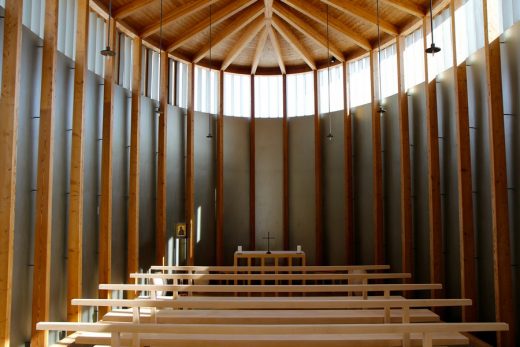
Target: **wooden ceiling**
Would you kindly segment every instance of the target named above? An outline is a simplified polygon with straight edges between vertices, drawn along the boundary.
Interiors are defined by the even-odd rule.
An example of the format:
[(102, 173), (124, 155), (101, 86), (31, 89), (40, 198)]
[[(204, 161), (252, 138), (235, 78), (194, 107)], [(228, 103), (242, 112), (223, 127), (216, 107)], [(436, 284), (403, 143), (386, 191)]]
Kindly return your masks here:
[[(174, 56), (206, 66), (210, 64), (210, 21), (211, 25), (211, 63), (214, 68), (251, 73), (281, 73), (311, 70), (327, 62), (328, 50), (339, 62), (361, 55), (376, 47), (378, 41), (376, 0), (162, 0), (163, 12), (163, 48)], [(161, 0), (112, 0), (112, 14), (116, 20), (154, 46), (159, 47), (160, 30)], [(382, 42), (387, 42), (423, 19), (428, 10), (429, 0), (380, 0), (380, 25)], [(109, 0), (96, 0), (103, 7), (108, 8)], [(327, 38), (327, 16), (329, 25)]]

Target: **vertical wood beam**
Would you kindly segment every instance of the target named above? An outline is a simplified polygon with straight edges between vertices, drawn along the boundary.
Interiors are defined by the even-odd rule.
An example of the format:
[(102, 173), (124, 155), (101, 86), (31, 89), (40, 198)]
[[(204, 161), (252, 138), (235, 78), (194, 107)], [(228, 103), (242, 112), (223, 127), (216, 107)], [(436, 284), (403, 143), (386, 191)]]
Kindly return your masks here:
[(509, 213), (507, 183), (506, 148), (505, 139), (501, 66), (500, 37), (496, 38), (493, 31), (497, 23), (493, 23), (493, 18), (489, 18), (490, 7), (494, 5), (487, 0), (483, 0), (484, 28), (484, 43), (486, 59), (486, 68), (489, 127), (491, 178), (493, 257), (494, 279), (495, 311), (496, 320), (508, 323), (511, 328), (508, 332), (497, 333), (497, 340), (498, 346), (517, 346), (515, 327), (515, 320), (512, 302), (513, 296), (510, 241), (509, 228)]
[(256, 159), (255, 140), (256, 142), (255, 133), (255, 84), (254, 80), (256, 75), (251, 75), (251, 109), (250, 132), (250, 200), (250, 233), (249, 237), (250, 241), (249, 247), (251, 251), (256, 249), (256, 203), (255, 205), (256, 198), (256, 194), (255, 167)]
[[(105, 57), (104, 103), (103, 108), (102, 162), (101, 175), (101, 190), (100, 213), (99, 240), (99, 283), (111, 283), (111, 256), (112, 234), (112, 175), (113, 129), (114, 107), (114, 96), (115, 88), (114, 84), (115, 68), (115, 56), (113, 57)], [(115, 43), (116, 34), (115, 21), (110, 21), (109, 34), (111, 38), (111, 42)], [(98, 314), (100, 318), (107, 312), (108, 308), (98, 307)], [(99, 291), (98, 298), (109, 298), (108, 291)]]
[(289, 134), (288, 129), (287, 106), (287, 75), (283, 73), (282, 77), (283, 93), (283, 244), (284, 250), (289, 250), (290, 245), (289, 224), (289, 152)]
[(399, 118), (400, 142), (400, 185), (401, 207), (401, 245), (402, 249), (401, 258), (401, 271), (407, 273), (412, 273), (413, 248), (412, 245), (412, 214), (411, 191), (410, 145), (409, 121), (408, 98), (405, 85), (405, 78), (404, 74), (405, 70), (404, 60), (405, 36), (398, 36), (396, 40), (397, 56)]
[(70, 199), (69, 210), (67, 280), (67, 317), (69, 321), (81, 321), (81, 307), (71, 305), (71, 299), (82, 297), (82, 261), (83, 215), (84, 151), (84, 126), (86, 99), (87, 60), (89, 21), (89, 0), (78, 0), (77, 5), (76, 57), (74, 76), (74, 97), (71, 154), (70, 185)]
[(194, 265), (195, 259), (194, 248), (195, 244), (193, 228), (194, 212), (194, 114), (195, 92), (195, 83), (194, 79), (195, 71), (195, 64), (191, 64), (189, 68), (188, 77), (188, 99), (187, 122), (187, 137), (186, 144), (187, 148), (186, 153), (186, 185), (185, 189), (186, 193), (185, 201), (186, 225), (188, 232), (188, 241), (189, 245), (188, 258), (188, 265)]
[(2, 120), (0, 124), (0, 174), (1, 178), (0, 183), (0, 267), (3, 269), (0, 274), (0, 345), (6, 347), (10, 345), (12, 283), (14, 240), (16, 170), (18, 125), (19, 109), (22, 24), (22, 3), (18, 0), (6, 0), (5, 7), (2, 78), (2, 86), (0, 100), (0, 108), (2, 112)]
[[(425, 51), (424, 56), (425, 79), (426, 91), (426, 112), (428, 155), (428, 167), (429, 223), (430, 280), (433, 283), (443, 283), (442, 252), (441, 198), (440, 183), (440, 175), (439, 152), (438, 129), (437, 101), (436, 96), (436, 83), (435, 79), (429, 82), (429, 70), (428, 65), (429, 55)], [(424, 49), (428, 48), (427, 37), (429, 32), (430, 22), (429, 16), (426, 16), (423, 21), (423, 35)], [(434, 298), (443, 295), (439, 291), (432, 291), (430, 295)]]
[(45, 18), (43, 48), (42, 73), (40, 112), (40, 122), (38, 156), (38, 169), (35, 222), (35, 240), (32, 309), (32, 329), (31, 346), (46, 346), (48, 333), (36, 330), (35, 326), (37, 322), (49, 320), (50, 290), (50, 264), (52, 217), (52, 193), (53, 173), (54, 121), (56, 90), (57, 37), (58, 21), (58, 0), (47, 0), (45, 6)]
[(350, 111), (349, 92), (349, 83), (348, 62), (343, 62), (343, 80), (344, 92), (343, 96), (344, 100), (344, 158), (345, 174), (344, 178), (345, 200), (344, 212), (345, 218), (345, 244), (346, 264), (350, 265), (354, 264), (355, 255), (354, 240), (353, 206), (353, 159), (352, 136), (352, 119)]
[[(139, 216), (140, 212), (139, 205), (140, 187), (139, 183), (140, 179), (140, 122), (142, 86), (142, 39), (139, 37), (133, 39), (133, 61), (131, 113), (131, 128), (130, 151), (129, 190), (128, 223), (127, 248), (127, 271), (128, 275), (139, 271)], [(132, 284), (135, 280), (128, 277), (127, 282)], [(130, 296), (132, 292), (126, 292)]]
[(160, 109), (161, 113), (158, 114), (159, 121), (158, 132), (158, 160), (157, 167), (158, 171), (157, 176), (157, 195), (156, 218), (156, 250), (156, 264), (163, 264), (165, 255), (166, 233), (166, 206), (167, 200), (166, 196), (167, 182), (166, 161), (167, 163), (167, 139), (168, 93), (169, 59), (167, 52), (162, 51), (160, 55)]
[(315, 156), (315, 211), (316, 215), (315, 226), (315, 261), (316, 265), (323, 265), (323, 217), (322, 213), (323, 208), (322, 191), (322, 164), (321, 141), (321, 130), (319, 109), (318, 84), (318, 71), (314, 69), (314, 134)]
[(381, 132), (381, 113), (379, 113), (379, 108), (380, 98), (378, 84), (379, 84), (378, 73), (379, 69), (377, 55), (377, 51), (373, 50), (370, 54), (371, 84), (372, 116), (372, 134), (373, 168), (373, 200), (374, 222), (374, 264), (385, 264), (383, 241), (384, 243), (383, 224), (383, 194), (382, 171), (382, 155)]
[(477, 295), (476, 291), (477, 285), (476, 279), (475, 248), (475, 240), (473, 219), (472, 182), (470, 140), (467, 83), (466, 64), (457, 65), (457, 36), (455, 31), (456, 25), (455, 9), (457, 0), (450, 1), (450, 7), (452, 34), (452, 45), (455, 86), (456, 123), (458, 150), (458, 189), (459, 211), (460, 272), (461, 286), (461, 297), (471, 299), (474, 304), (462, 308), (462, 319), (465, 321), (475, 321), (477, 318)]
[(219, 102), (217, 121), (217, 185), (216, 190), (217, 196), (216, 211), (217, 209), (216, 220), (217, 223), (216, 228), (216, 245), (217, 265), (223, 265), (224, 254), (223, 235), (223, 211), (224, 201), (223, 197), (224, 191), (224, 143), (223, 139), (224, 133), (224, 72), (220, 70), (219, 75), (218, 103)]

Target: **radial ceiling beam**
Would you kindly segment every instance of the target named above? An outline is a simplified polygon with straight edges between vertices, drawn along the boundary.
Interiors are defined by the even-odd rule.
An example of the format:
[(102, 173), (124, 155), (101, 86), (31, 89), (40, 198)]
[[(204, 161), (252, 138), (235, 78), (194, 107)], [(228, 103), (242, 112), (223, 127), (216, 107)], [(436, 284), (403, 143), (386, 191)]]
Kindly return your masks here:
[(329, 48), (332, 55), (342, 62), (345, 60), (344, 56), (340, 50), (333, 44), (328, 43), (326, 37), (320, 33), (313, 27), (290, 9), (280, 3), (276, 2), (273, 5), (273, 11), (287, 22), (296, 29), (303, 33), (304, 35), (308, 36), (325, 49)]
[(255, 53), (252, 64), (251, 74), (254, 75), (256, 72), (259, 62), (259, 61), (267, 40), (268, 33), (266, 28), (264, 28), (260, 34)]
[[(197, 0), (192, 2), (189, 2), (177, 8), (164, 17), (162, 25), (164, 27), (172, 23), (192, 14), (209, 6), (216, 2), (218, 0)], [(161, 26), (160, 20), (158, 20), (152, 24), (146, 27), (140, 34), (141, 38), (146, 38), (159, 31)]]
[(408, 0), (383, 0), (381, 1), (409, 14), (419, 18), (423, 18), (424, 17), (426, 12), (424, 8), (423, 7), (412, 2)]
[[(314, 6), (305, 0), (283, 0), (281, 1), (290, 6), (294, 9), (318, 22), (323, 25), (326, 25), (327, 21), (326, 15), (318, 7)], [(367, 51), (371, 50), (371, 45), (368, 39), (356, 32), (351, 29), (341, 21), (333, 17), (329, 17), (329, 25), (333, 28), (341, 33), (357, 45)]]
[[(237, 0), (231, 2), (231, 3), (215, 12), (212, 16), (212, 25), (216, 25), (227, 19), (246, 8), (252, 4), (256, 2), (256, 0)], [(209, 18), (207, 18), (192, 27), (191, 29), (187, 31), (180, 37), (170, 44), (166, 50), (170, 52), (175, 50), (194, 37), (203, 31), (209, 26), (210, 22)]]
[[(371, 13), (360, 7), (349, 2), (338, 0), (320, 0), (323, 2), (341, 11), (354, 16), (368, 23), (373, 25), (377, 25), (377, 17), (375, 14)], [(381, 19), (380, 18), (379, 23), (382, 31), (394, 36), (398, 35), (399, 32), (396, 26), (385, 20)]]
[(270, 25), (266, 27), (266, 28), (268, 32), (271, 42), (275, 51), (279, 67), (282, 74), (286, 74), (286, 71), (282, 53), (279, 41), (271, 25)]
[[(215, 47), (219, 44), (224, 40), (229, 37), (241, 30), (249, 24), (264, 12), (264, 6), (260, 3), (256, 3), (239, 14), (236, 19), (235, 19), (222, 31), (212, 39), (212, 47)], [(193, 58), (193, 62), (197, 63), (202, 59), (208, 54), (210, 48), (210, 44), (206, 43)]]
[(308, 51), (303, 45), (295, 34), (294, 34), (286, 23), (283, 20), (277, 16), (273, 16), (272, 20), (272, 24), (278, 32), (292, 47), (301, 57), (305, 62), (312, 70), (316, 69), (315, 63), (311, 55)]
[(114, 18), (118, 19), (122, 19), (134, 13), (150, 4), (157, 0), (134, 0), (115, 9), (113, 13)]
[(242, 51), (246, 46), (259, 32), (263, 28), (265, 23), (265, 18), (259, 17), (249, 25), (244, 33), (240, 37), (228, 54), (224, 60), (222, 64), (221, 70), (226, 70), (229, 66), (236, 58)]
[(273, 0), (264, 0), (265, 14), (265, 18), (268, 19), (272, 18), (273, 11), (272, 8), (273, 4)]

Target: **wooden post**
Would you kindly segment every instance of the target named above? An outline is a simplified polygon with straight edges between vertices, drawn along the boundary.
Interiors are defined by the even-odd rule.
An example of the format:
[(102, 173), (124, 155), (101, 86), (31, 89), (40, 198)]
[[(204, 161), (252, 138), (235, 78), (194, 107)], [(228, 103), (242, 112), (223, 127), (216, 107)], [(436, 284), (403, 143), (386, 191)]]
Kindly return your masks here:
[[(99, 283), (111, 283), (111, 256), (112, 234), (112, 168), (113, 134), (114, 102), (115, 87), (113, 78), (115, 74), (115, 56), (113, 57), (105, 57), (105, 72), (104, 91), (102, 153), (101, 184), (100, 218), (99, 237)], [(109, 34), (111, 38), (110, 42), (115, 43), (116, 32), (115, 22), (110, 20)], [(99, 307), (98, 314), (100, 319), (106, 313), (108, 309), (103, 307)], [(99, 298), (109, 298), (108, 291), (99, 291)]]
[(354, 235), (353, 210), (353, 159), (352, 136), (352, 119), (350, 111), (349, 92), (349, 78), (348, 63), (344, 61), (343, 66), (344, 106), (344, 152), (345, 174), (344, 178), (345, 194), (345, 242), (346, 264), (350, 265), (354, 264), (355, 258)]
[(223, 233), (223, 207), (224, 203), (223, 199), (224, 187), (224, 172), (223, 168), (224, 164), (224, 140), (223, 142), (224, 131), (224, 71), (220, 71), (219, 76), (219, 91), (218, 100), (219, 104), (217, 122), (217, 132), (216, 136), (217, 142), (217, 184), (216, 189), (217, 195), (216, 212), (216, 245), (217, 265), (223, 265), (224, 256)]
[(255, 201), (256, 197), (255, 176), (255, 112), (255, 84), (254, 80), (255, 76), (251, 74), (251, 109), (250, 132), (250, 199), (250, 243), (249, 247), (251, 251), (256, 249), (256, 209)]
[(188, 265), (194, 265), (194, 246), (195, 244), (193, 228), (194, 210), (194, 90), (195, 86), (194, 75), (195, 64), (190, 64), (188, 76), (188, 99), (187, 122), (187, 137), (186, 144), (187, 148), (186, 153), (186, 187), (185, 208), (186, 216), (185, 216), (188, 235), (189, 250), (188, 253)]
[(383, 193), (382, 170), (382, 156), (381, 133), (381, 114), (379, 111), (380, 102), (379, 87), (378, 89), (379, 81), (378, 73), (379, 69), (377, 55), (377, 51), (372, 51), (370, 54), (372, 111), (372, 139), (373, 161), (373, 190), (374, 236), (374, 264), (385, 264), (384, 250), (383, 245), (384, 240), (383, 227)]
[[(455, 86), (455, 95), (457, 130), (458, 154), (458, 189), (459, 211), (459, 232), (460, 254), (461, 297), (471, 299), (474, 304), (462, 307), (462, 319), (465, 321), (477, 321), (477, 295), (476, 290), (477, 286), (475, 268), (475, 240), (473, 219), (472, 182), (470, 140), (467, 84), (466, 64), (457, 65), (457, 36), (455, 30), (452, 30), (452, 45)], [(451, 27), (456, 29), (455, 20), (456, 0), (450, 1)]]
[(508, 323), (511, 329), (507, 332), (498, 333), (497, 338), (498, 346), (513, 346), (517, 345), (515, 330), (515, 320), (512, 302), (513, 296), (510, 242), (509, 228), (506, 153), (504, 122), (501, 64), (500, 37), (494, 38), (493, 31), (497, 24), (492, 22), (493, 18), (489, 18), (489, 7), (494, 6), (487, 1), (483, 0), (484, 28), (484, 43), (486, 59), (486, 75), (487, 79), (490, 151), (492, 212), (493, 258), (494, 278), (495, 312), (496, 320)]
[[(430, 262), (430, 281), (433, 283), (443, 283), (442, 266), (442, 234), (440, 176), (439, 153), (438, 128), (437, 103), (436, 96), (436, 83), (435, 78), (430, 84), (429, 77), (428, 60), (429, 56), (425, 51), (424, 58), (426, 97), (426, 112), (427, 132), (428, 154), (428, 165), (429, 173), (428, 178), (429, 212), (429, 240)], [(428, 16), (423, 19), (423, 35), (424, 49), (428, 48), (427, 39), (428, 32), (430, 25), (430, 20)], [(438, 297), (443, 295), (438, 291), (431, 291), (432, 298)]]
[(0, 267), (3, 269), (0, 274), (0, 345), (6, 347), (10, 346), (11, 310), (13, 261), (14, 241), (16, 170), (18, 124), (20, 91), (21, 42), (22, 34), (22, 3), (18, 0), (6, 0), (5, 7), (2, 77), (2, 84), (0, 100), (0, 108), (2, 112), (2, 120), (0, 124), (0, 174), (2, 178), (0, 182)]
[(69, 219), (68, 234), (68, 251), (67, 274), (68, 278), (67, 295), (67, 317), (69, 321), (81, 321), (81, 307), (71, 305), (71, 299), (82, 298), (82, 263), (83, 213), (84, 153), (84, 126), (86, 99), (87, 60), (89, 21), (89, 0), (78, 0), (76, 43), (76, 56), (74, 76), (74, 97), (71, 154)]
[(283, 73), (282, 77), (283, 93), (283, 244), (284, 250), (289, 250), (290, 245), (289, 224), (289, 162), (288, 164), (289, 156), (289, 140), (287, 112), (287, 83), (286, 79), (287, 75)]
[(412, 214), (411, 191), (411, 182), (409, 126), (408, 98), (405, 85), (404, 70), (405, 72), (404, 59), (405, 37), (400, 36), (396, 38), (397, 60), (398, 84), (399, 119), (400, 135), (400, 156), (401, 160), (400, 167), (401, 171), (400, 181), (401, 185), (400, 189), (401, 203), (401, 243), (402, 247), (401, 262), (401, 272), (412, 273), (413, 269), (412, 264), (413, 257), (412, 236)]
[[(139, 272), (139, 203), (140, 187), (139, 183), (140, 177), (140, 127), (141, 97), (142, 91), (141, 87), (142, 71), (142, 39), (138, 37), (133, 40), (133, 58), (132, 91), (130, 152), (129, 186), (128, 219), (127, 254), (127, 274)], [(132, 283), (135, 281), (128, 276), (127, 282)]]
[(162, 264), (165, 256), (166, 232), (166, 202), (167, 174), (166, 170), (167, 154), (167, 132), (168, 94), (169, 58), (167, 52), (162, 51), (160, 55), (160, 111), (162, 112), (157, 115), (159, 119), (158, 134), (158, 161), (157, 166), (158, 170), (157, 177), (157, 195), (156, 218), (156, 258), (155, 260), (157, 264)]
[(38, 169), (35, 222), (35, 240), (32, 309), (32, 329), (31, 346), (46, 346), (48, 333), (36, 330), (35, 326), (37, 322), (49, 320), (50, 288), (50, 264), (52, 217), (52, 194), (53, 172), (54, 119), (56, 91), (57, 34), (58, 22), (58, 0), (47, 0), (45, 6), (45, 19), (43, 49), (42, 74), (39, 141), (38, 154)]
[(314, 133), (315, 155), (315, 209), (316, 213), (315, 228), (315, 261), (316, 265), (323, 265), (323, 222), (322, 211), (323, 207), (322, 194), (322, 164), (321, 141), (321, 131), (320, 122), (318, 90), (318, 71), (314, 69)]

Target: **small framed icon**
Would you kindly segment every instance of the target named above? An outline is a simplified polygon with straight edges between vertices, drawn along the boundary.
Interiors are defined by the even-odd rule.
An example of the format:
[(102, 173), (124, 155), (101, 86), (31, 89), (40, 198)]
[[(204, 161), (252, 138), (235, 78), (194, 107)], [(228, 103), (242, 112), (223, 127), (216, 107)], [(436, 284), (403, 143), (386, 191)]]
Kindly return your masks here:
[(187, 238), (186, 225), (185, 223), (177, 223), (175, 228), (175, 232), (176, 238)]

